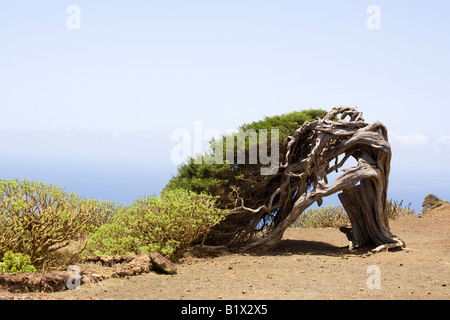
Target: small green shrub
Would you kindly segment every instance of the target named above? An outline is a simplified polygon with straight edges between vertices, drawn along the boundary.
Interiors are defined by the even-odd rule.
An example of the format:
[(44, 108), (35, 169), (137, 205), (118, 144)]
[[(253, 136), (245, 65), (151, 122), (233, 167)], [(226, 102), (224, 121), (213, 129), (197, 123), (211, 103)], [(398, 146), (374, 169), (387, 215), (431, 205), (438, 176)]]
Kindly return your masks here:
[(26, 273), (35, 272), (36, 268), (32, 265), (29, 257), (25, 255), (19, 253), (7, 252), (3, 256), (3, 262), (0, 262), (0, 273)]
[(225, 212), (214, 207), (217, 199), (205, 194), (199, 194), (185, 190), (178, 189), (163, 192), (159, 197), (153, 196), (136, 200), (128, 207), (123, 207), (115, 213), (112, 222), (104, 224), (90, 237), (84, 255), (95, 255), (104, 254), (109, 255), (136, 254), (154, 252), (158, 252), (170, 258), (178, 259), (189, 245), (206, 236), (210, 229), (225, 217)]
[(351, 224), (350, 223), (346, 212), (342, 206), (329, 206), (321, 208), (305, 210), (293, 225), (293, 227), (308, 228), (323, 228), (328, 227), (337, 228), (343, 225)]
[(100, 216), (104, 208), (101, 202), (93, 200), (84, 199), (75, 194), (65, 192), (62, 188), (33, 181), (16, 179), (12, 180), (0, 179), (0, 256), (8, 251), (20, 253), (29, 256), (33, 265), (40, 268), (48, 264), (52, 257), (52, 253), (68, 245), (84, 233), (89, 232), (86, 228), (94, 231), (94, 226), (89, 225), (94, 215)]
[(448, 202), (441, 199), (433, 194), (428, 194), (424, 199), (424, 200), (422, 204), (422, 213), (424, 213), (435, 209), (447, 203), (449, 203)]
[(90, 200), (94, 208), (93, 207), (92, 215), (90, 219), (86, 224), (80, 231), (81, 234), (88, 236), (96, 231), (100, 227), (105, 224), (112, 222), (115, 214), (119, 211), (123, 209), (123, 205), (117, 204), (113, 201), (101, 201), (97, 200), (97, 201)]

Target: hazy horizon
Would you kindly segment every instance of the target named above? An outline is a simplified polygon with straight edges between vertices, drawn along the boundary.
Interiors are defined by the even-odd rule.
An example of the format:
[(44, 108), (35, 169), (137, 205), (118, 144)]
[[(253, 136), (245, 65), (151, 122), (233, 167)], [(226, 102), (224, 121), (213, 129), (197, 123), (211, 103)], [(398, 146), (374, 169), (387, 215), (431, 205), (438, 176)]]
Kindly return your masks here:
[[(118, 132), (58, 131), (38, 131), (6, 132), (0, 130), (0, 140), (5, 141), (14, 141), (14, 143), (4, 145), (3, 156), (0, 160), (0, 177), (10, 179), (14, 178), (34, 180), (62, 187), (67, 191), (78, 193), (83, 197), (129, 204), (140, 196), (158, 195), (172, 176), (176, 174), (178, 165), (171, 160), (171, 150), (179, 142), (171, 140), (171, 133), (162, 131), (146, 132)], [(420, 172), (403, 163), (408, 160), (395, 157), (396, 151), (408, 148), (395, 140), (390, 142), (394, 156), (391, 163), (391, 171), (388, 189), (388, 197), (407, 205), (411, 203), (416, 213), (420, 213), (423, 199), (427, 194), (431, 193), (448, 200), (447, 177), (441, 175), (439, 169)], [(334, 195), (324, 199), (324, 205), (340, 205), (338, 197)]]

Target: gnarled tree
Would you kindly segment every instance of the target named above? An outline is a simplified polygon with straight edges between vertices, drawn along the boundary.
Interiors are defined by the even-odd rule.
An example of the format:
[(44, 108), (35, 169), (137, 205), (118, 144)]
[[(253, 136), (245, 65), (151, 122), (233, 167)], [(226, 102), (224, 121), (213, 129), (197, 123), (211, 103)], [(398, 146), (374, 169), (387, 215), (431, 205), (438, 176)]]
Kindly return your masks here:
[[(351, 247), (359, 247), (365, 245), (378, 246), (375, 250), (405, 246), (403, 242), (391, 233), (386, 214), (387, 191), (391, 156), (391, 150), (385, 126), (379, 122), (365, 123), (361, 112), (352, 107), (335, 107), (323, 117), (311, 122), (306, 121), (279, 146), (280, 163), (277, 171), (270, 175), (260, 175), (261, 164), (234, 164), (220, 170), (221, 176), (226, 182), (216, 189), (222, 200), (223, 207), (230, 209), (230, 213), (226, 219), (213, 229), (208, 240), (210, 244), (220, 244), (241, 251), (253, 249), (268, 249), (274, 247), (281, 239), (285, 230), (298, 219), (302, 212), (314, 203), (322, 204), (322, 198), (340, 192), (338, 196), (348, 214), (352, 228), (341, 228), (351, 242)], [(333, 183), (329, 184), (327, 176), (334, 171), (338, 172), (350, 158), (354, 158), (357, 164), (342, 171)]]

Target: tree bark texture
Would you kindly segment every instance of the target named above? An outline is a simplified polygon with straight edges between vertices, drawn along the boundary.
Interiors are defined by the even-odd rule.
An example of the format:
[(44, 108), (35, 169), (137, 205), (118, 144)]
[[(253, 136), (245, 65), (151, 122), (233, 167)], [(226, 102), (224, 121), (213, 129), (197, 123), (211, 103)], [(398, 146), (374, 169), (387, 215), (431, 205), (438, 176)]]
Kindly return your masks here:
[[(264, 180), (265, 185), (272, 186), (273, 191), (267, 199), (261, 199), (263, 204), (256, 208), (247, 208), (245, 199), (238, 197), (240, 203), (233, 213), (252, 217), (253, 227), (268, 215), (271, 215), (271, 222), (262, 236), (254, 237), (249, 241), (237, 245), (239, 252), (254, 249), (269, 249), (275, 246), (281, 239), (285, 230), (298, 219), (302, 212), (315, 202), (322, 205), (322, 198), (337, 193), (349, 217), (352, 227), (346, 231), (353, 247), (360, 247), (365, 245), (378, 246), (378, 250), (385, 248), (401, 247), (405, 244), (391, 233), (385, 211), (391, 158), (391, 149), (386, 128), (381, 122), (365, 123), (361, 113), (356, 108), (346, 107), (335, 107), (323, 118), (310, 123), (306, 122), (289, 137), (286, 151), (281, 156), (278, 172)], [(351, 156), (357, 161), (356, 165), (343, 170), (339, 170)], [(334, 171), (341, 173), (332, 184), (328, 183), (327, 176)]]

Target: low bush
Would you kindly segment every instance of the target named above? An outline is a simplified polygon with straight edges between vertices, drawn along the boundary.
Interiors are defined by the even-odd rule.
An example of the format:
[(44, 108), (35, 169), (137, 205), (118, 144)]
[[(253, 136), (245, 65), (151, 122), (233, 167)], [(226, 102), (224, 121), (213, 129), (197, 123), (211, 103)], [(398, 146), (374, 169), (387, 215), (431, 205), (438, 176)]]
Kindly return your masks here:
[(305, 210), (297, 220), (291, 227), (310, 228), (323, 228), (328, 227), (337, 228), (343, 225), (351, 224), (350, 223), (346, 212), (342, 206), (328, 206), (323, 208), (311, 209)]
[(215, 208), (216, 198), (203, 194), (198, 194), (187, 190), (175, 189), (176, 190), (165, 191), (159, 196), (151, 196), (135, 200), (130, 206), (120, 208), (114, 216), (112, 222), (104, 224), (90, 237), (84, 255), (97, 255), (101, 254), (112, 255), (135, 254), (157, 252), (174, 259), (178, 259), (189, 245), (204, 238), (213, 226), (219, 223), (225, 216), (225, 211)]
[(426, 213), (427, 212), (435, 209), (443, 205), (448, 203), (448, 202), (441, 199), (435, 195), (433, 194), (428, 194), (424, 199), (423, 203), (422, 204), (422, 213)]
[(411, 207), (411, 203), (408, 204), (408, 206), (403, 206), (403, 200), (399, 201), (391, 200), (393, 199), (388, 199), (386, 205), (386, 212), (388, 219), (393, 220), (394, 220), (400, 216), (416, 214), (414, 209), (412, 208)]
[[(346, 212), (343, 206), (327, 206), (327, 207), (305, 210), (297, 220), (291, 227), (310, 228), (323, 228), (328, 227), (337, 228), (344, 225), (349, 225), (350, 221)], [(393, 220), (400, 216), (415, 214), (415, 210), (411, 208), (411, 203), (407, 206), (403, 206), (403, 201), (397, 201), (388, 199), (386, 206), (386, 214), (389, 220)]]
[(72, 241), (80, 237), (89, 227), (92, 232), (96, 227), (89, 224), (95, 214), (102, 215), (103, 205), (100, 201), (83, 199), (72, 193), (66, 193), (62, 188), (28, 180), (12, 180), (0, 179), (0, 256), (9, 251), (29, 256), (32, 264), (41, 268), (51, 260), (52, 253), (68, 245)]
[(3, 260), (0, 264), (0, 273), (26, 273), (35, 272), (36, 268), (31, 264), (31, 260), (28, 256), (17, 253), (9, 252), (5, 252), (3, 256)]

